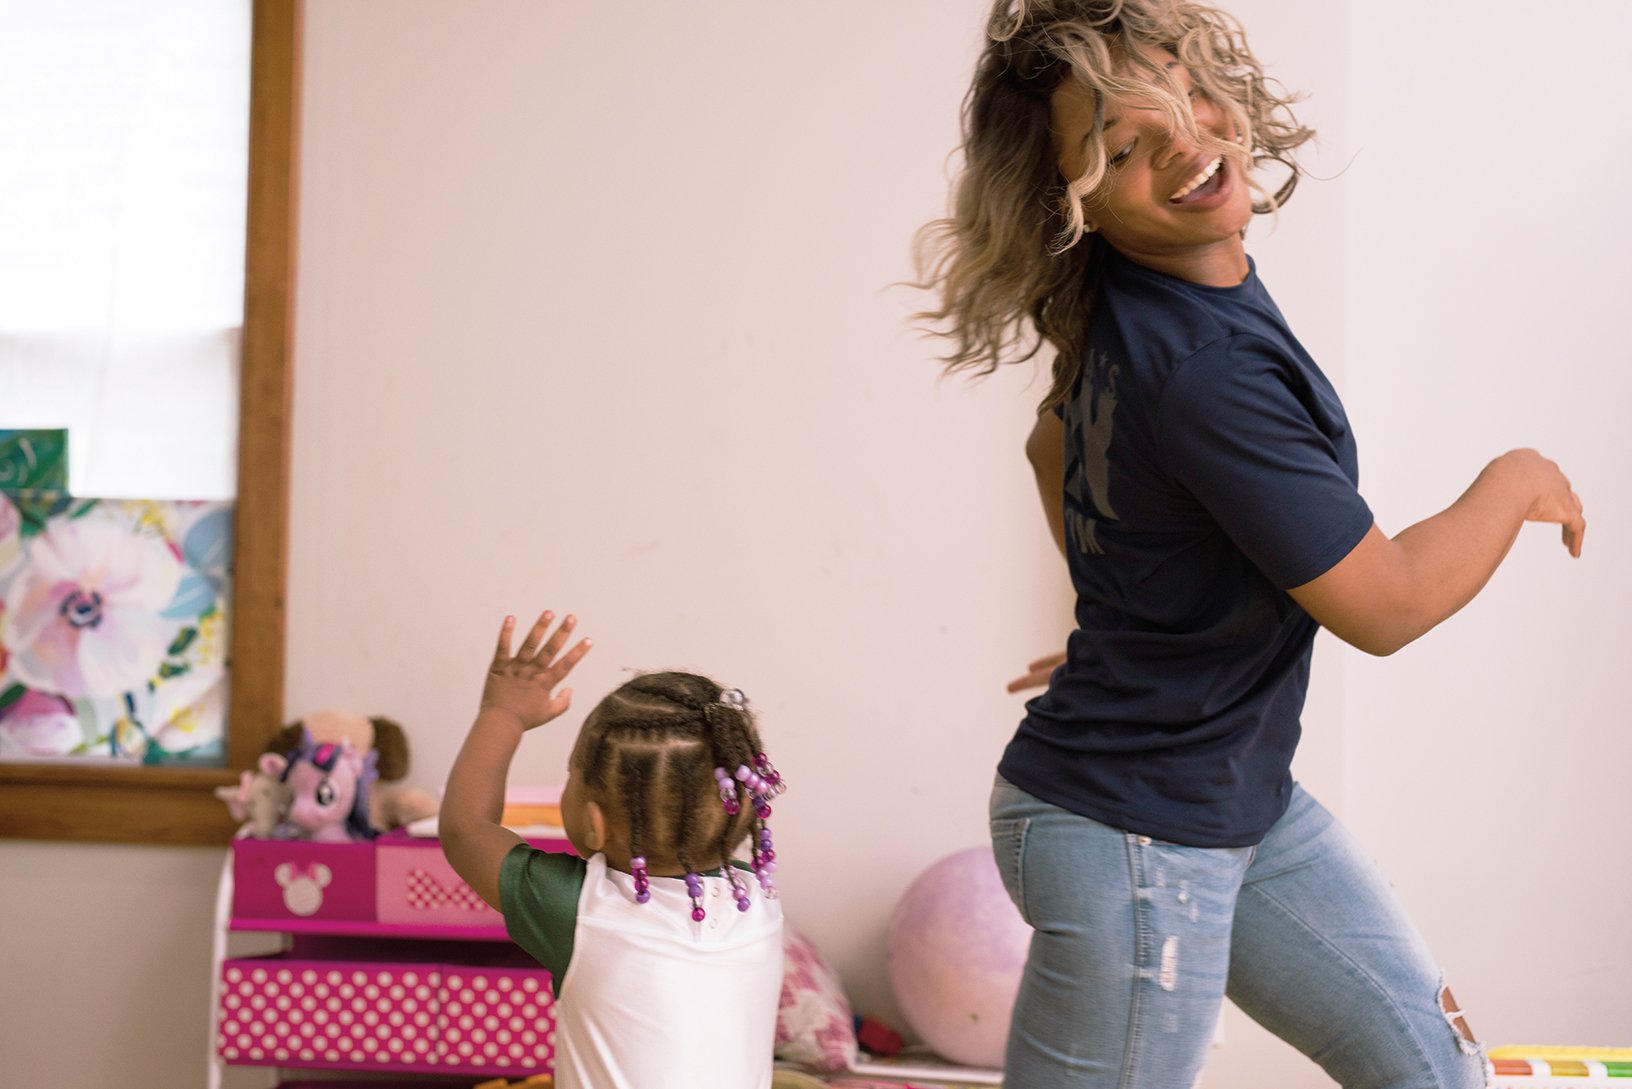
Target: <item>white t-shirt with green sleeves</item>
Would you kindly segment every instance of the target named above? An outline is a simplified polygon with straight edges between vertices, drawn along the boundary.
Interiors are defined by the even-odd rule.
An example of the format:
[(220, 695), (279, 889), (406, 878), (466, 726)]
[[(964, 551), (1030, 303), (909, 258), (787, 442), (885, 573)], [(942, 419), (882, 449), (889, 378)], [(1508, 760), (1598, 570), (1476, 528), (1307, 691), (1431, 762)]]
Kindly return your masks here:
[(705, 920), (691, 920), (692, 905), (682, 878), (651, 877), (649, 903), (637, 904), (632, 875), (608, 868), (601, 853), (584, 860), (572, 855), (547, 853), (522, 843), (505, 856), (499, 890), (509, 936), (552, 973), (556, 994), (555, 1078), (557, 1089), (763, 1089), (771, 1085), (775, 1026), (783, 972), (783, 921), (779, 901), (765, 899), (751, 873), (740, 875), (752, 901), (747, 911), (739, 911), (725, 877), (703, 876)]

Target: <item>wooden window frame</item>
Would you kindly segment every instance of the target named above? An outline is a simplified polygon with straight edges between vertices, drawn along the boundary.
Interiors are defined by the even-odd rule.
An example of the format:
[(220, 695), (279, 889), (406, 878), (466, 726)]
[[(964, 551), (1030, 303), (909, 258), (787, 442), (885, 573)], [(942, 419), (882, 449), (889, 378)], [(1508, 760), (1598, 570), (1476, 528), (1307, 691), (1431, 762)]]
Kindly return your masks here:
[(135, 843), (226, 845), (236, 826), (213, 789), (237, 782), (240, 770), (250, 768), (266, 739), (282, 726), (294, 251), (295, 247), (301, 0), (253, 0), (245, 297), (241, 357), (241, 387), (229, 672), (229, 705), (225, 768), (80, 767), (72, 764), (0, 763), (0, 837)]

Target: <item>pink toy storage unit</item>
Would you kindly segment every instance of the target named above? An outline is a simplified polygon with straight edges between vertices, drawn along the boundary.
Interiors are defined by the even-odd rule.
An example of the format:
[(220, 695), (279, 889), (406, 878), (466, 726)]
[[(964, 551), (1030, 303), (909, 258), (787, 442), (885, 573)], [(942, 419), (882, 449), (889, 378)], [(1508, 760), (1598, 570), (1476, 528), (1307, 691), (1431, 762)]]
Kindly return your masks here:
[[(222, 1064), (444, 1075), (455, 1077), (523, 1077), (552, 1070), (554, 1002), (549, 974), (508, 941), (501, 918), (450, 870), (436, 841), (393, 833), (368, 844), (235, 839), (217, 906), (212, 1084), (219, 1084)], [(254, 957), (226, 957), (226, 932), (273, 932), (284, 936), (282, 952)], [(533, 840), (546, 850), (571, 850), (566, 840)]]

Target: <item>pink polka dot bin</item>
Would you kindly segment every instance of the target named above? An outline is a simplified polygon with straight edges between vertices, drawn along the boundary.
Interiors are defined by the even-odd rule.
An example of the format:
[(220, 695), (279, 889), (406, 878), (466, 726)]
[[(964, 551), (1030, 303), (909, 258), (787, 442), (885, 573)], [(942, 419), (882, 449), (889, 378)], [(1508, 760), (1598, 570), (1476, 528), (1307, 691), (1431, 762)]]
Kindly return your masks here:
[(484, 1074), (549, 1072), (556, 1026), (548, 972), (541, 969), (287, 960), (275, 957), (228, 960), (223, 966), (216, 1047), (223, 1061), (237, 1064)]

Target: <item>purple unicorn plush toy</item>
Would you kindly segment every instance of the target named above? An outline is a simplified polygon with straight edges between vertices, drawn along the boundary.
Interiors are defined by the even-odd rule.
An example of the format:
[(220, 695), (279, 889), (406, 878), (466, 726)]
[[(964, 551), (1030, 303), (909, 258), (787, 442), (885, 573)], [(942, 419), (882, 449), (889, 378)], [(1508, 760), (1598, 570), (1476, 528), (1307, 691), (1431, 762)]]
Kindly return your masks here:
[(309, 731), (303, 730), (299, 747), (287, 754), (263, 753), (258, 766), (262, 774), (286, 784), (293, 795), (286, 816), (274, 832), (275, 838), (302, 839), (324, 842), (340, 842), (375, 838), (378, 834), (369, 820), (369, 792), (378, 774), (376, 766), (377, 752), (371, 749), (365, 756), (358, 753), (351, 741), (316, 743)]

